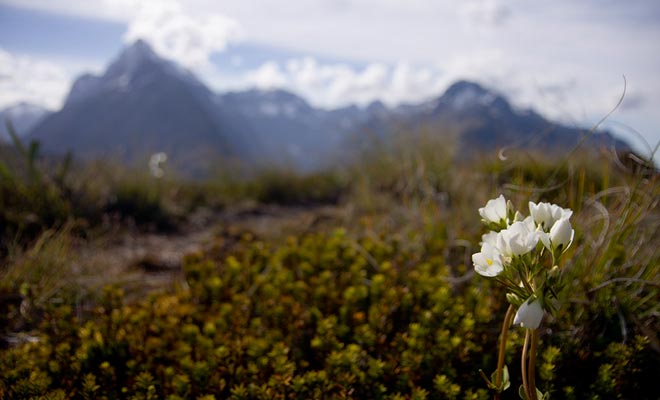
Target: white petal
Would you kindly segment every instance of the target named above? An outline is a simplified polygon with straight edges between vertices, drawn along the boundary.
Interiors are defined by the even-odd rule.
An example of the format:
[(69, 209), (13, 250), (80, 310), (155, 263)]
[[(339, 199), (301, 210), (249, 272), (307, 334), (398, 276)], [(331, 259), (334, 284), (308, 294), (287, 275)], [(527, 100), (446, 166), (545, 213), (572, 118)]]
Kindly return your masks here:
[(547, 233), (543, 232), (539, 232), (539, 238), (540, 240), (547, 249), (551, 251), (552, 249), (549, 236)]
[(475, 262), (474, 266), (476, 272), (483, 276), (490, 277), (494, 277), (498, 275), (503, 271), (503, 267), (501, 263), (493, 263), (492, 265), (488, 265), (486, 259), (484, 263), (477, 263)]
[(482, 250), (480, 253), (476, 253), (472, 255), (472, 260), (474, 265), (475, 271), (484, 276), (491, 277), (498, 275), (503, 269), (502, 259), (500, 254), (494, 247), (487, 243), (483, 243)]
[(550, 231), (550, 239), (552, 243), (553, 247), (557, 248), (561, 245), (564, 249), (568, 247), (573, 238), (574, 232), (570, 223), (567, 218), (559, 220), (555, 222)]
[(497, 198), (489, 200), (483, 208), (479, 208), (479, 213), (481, 217), (485, 220), (490, 222), (499, 223), (502, 219), (506, 220), (507, 214), (507, 204), (505, 199), (503, 195), (501, 195)]
[(491, 231), (481, 236), (483, 237), (482, 238), (482, 244), (487, 243), (488, 243), (492, 246), (495, 247), (497, 242), (497, 237), (498, 233), (493, 231)]
[(544, 311), (539, 301), (535, 299), (530, 298), (523, 303), (519, 308), (515, 316), (514, 320), (514, 324), (520, 324), (522, 328), (533, 329), (537, 329), (540, 325), (542, 319), (544, 315)]

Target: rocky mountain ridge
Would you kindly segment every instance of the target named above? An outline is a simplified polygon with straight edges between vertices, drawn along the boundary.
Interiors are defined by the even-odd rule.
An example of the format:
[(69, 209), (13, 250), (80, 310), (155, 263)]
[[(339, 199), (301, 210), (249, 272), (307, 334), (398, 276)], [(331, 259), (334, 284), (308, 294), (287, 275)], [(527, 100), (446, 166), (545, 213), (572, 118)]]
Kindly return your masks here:
[[(459, 127), (459, 147), (462, 152), (488, 151), (507, 146), (565, 151), (579, 143), (586, 130), (554, 124), (531, 110), (516, 111), (503, 96), (474, 82), (458, 81), (437, 98), (426, 102), (389, 108), (379, 101), (363, 108), (352, 106), (331, 110), (317, 109), (299, 96), (283, 90), (252, 90), (219, 94), (210, 90), (190, 72), (156, 54), (146, 42), (140, 40), (128, 47), (112, 62), (101, 76), (82, 75), (73, 85), (62, 109), (40, 119), (29, 131), (28, 138), (40, 141), (44, 151), (58, 153), (70, 151), (78, 158), (111, 157), (123, 162), (142, 162), (155, 152), (166, 152), (178, 169), (193, 175), (204, 175), (217, 160), (260, 166), (279, 165), (305, 170), (315, 169), (337, 161), (337, 155), (345, 153), (349, 145), (366, 132), (385, 139), (398, 132), (424, 129), (442, 135), (451, 127)], [(587, 145), (628, 148), (627, 144), (604, 132), (596, 132), (586, 139)]]

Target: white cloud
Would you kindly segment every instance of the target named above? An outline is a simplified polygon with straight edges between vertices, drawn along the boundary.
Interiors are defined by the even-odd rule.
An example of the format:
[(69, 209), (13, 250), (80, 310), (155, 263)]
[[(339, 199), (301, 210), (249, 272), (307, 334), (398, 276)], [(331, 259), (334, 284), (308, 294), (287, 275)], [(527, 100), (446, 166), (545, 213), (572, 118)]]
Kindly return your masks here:
[(423, 100), (432, 97), (439, 96), (447, 83), (447, 79), (445, 74), (428, 67), (420, 68), (416, 68), (406, 63), (399, 63), (393, 71), (393, 79), (389, 91), (391, 94), (390, 103), (407, 102), (413, 102)]
[(360, 69), (354, 68), (347, 64), (340, 63), (322, 64), (312, 57), (290, 59), (282, 65), (272, 61), (265, 63), (257, 69), (246, 74), (245, 85), (262, 88), (285, 87), (302, 95), (315, 105), (327, 108), (333, 108), (353, 104), (365, 105), (376, 100), (381, 100), (391, 105), (395, 105), (404, 102), (421, 101), (439, 94), (445, 83), (442, 74), (435, 69), (415, 67), (405, 63), (389, 66), (382, 63), (371, 63)]
[(216, 52), (222, 52), (230, 41), (237, 40), (241, 34), (240, 24), (231, 18), (215, 13), (210, 13), (200, 16), (194, 16), (186, 12), (178, 1), (172, 0), (150, 0), (136, 3), (137, 13), (129, 23), (128, 29), (124, 36), (125, 42), (132, 42), (138, 39), (144, 39), (151, 43), (155, 51), (162, 55), (190, 68), (202, 67), (209, 64), (209, 57)]
[(499, 1), (497, 0), (473, 0), (464, 2), (459, 9), (459, 13), (467, 24), (477, 27), (491, 27), (501, 25), (507, 21), (511, 14), (511, 10)]
[[(130, 35), (145, 35), (160, 53), (194, 68), (203, 79), (231, 85), (239, 72), (218, 71), (207, 65), (209, 55), (224, 48), (227, 42), (235, 39), (232, 20), (210, 17), (218, 14), (229, 15), (241, 23), (246, 41), (294, 50), (298, 54), (313, 54), (332, 59), (365, 62), (368, 68), (356, 69), (342, 63), (320, 64), (313, 59), (301, 59), (268, 67), (251, 75), (250, 83), (273, 87), (288, 81), (289, 88), (308, 97), (313, 103), (328, 106), (357, 101), (363, 103), (378, 97), (391, 104), (399, 100), (411, 101), (439, 94), (454, 78), (469, 78), (497, 88), (521, 106), (532, 106), (549, 116), (583, 124), (604, 115), (615, 104), (620, 92), (622, 73), (628, 77), (629, 93), (644, 102), (630, 100), (616, 114), (629, 116), (626, 122), (656, 139), (660, 138), (657, 128), (660, 85), (657, 72), (660, 68), (660, 56), (656, 48), (660, 38), (660, 26), (655, 17), (660, 9), (658, 1), (608, 2), (608, 8), (596, 1), (578, 2), (567, 0), (531, 3), (518, 0), (467, 0), (460, 2), (440, 0), (290, 0), (285, 3), (268, 0), (247, 1), (243, 0), (169, 0), (144, 2), (137, 0), (0, 0), (5, 4), (79, 16), (125, 22), (131, 27)], [(415, 65), (429, 65), (427, 69), (396, 64), (403, 59)], [(373, 67), (375, 61), (385, 62), (384, 67)], [(242, 68), (250, 64), (246, 58)]]
[(286, 86), (288, 80), (284, 73), (281, 70), (278, 64), (274, 62), (267, 62), (255, 70), (248, 73), (246, 78), (249, 83), (260, 89), (268, 89), (281, 88)]
[(44, 106), (51, 109), (59, 108), (65, 95), (68, 91), (71, 83), (71, 78), (64, 69), (53, 63), (25, 56), (17, 56), (0, 48), (0, 107), (4, 107), (21, 101), (25, 101)]

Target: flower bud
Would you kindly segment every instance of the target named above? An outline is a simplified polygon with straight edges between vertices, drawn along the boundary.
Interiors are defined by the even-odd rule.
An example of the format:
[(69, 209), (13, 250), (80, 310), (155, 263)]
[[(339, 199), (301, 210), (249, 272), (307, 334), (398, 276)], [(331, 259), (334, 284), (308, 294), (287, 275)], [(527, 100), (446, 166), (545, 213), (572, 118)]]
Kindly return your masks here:
[(506, 296), (507, 300), (510, 304), (517, 305), (521, 303), (522, 301), (516, 294), (512, 293), (506, 293)]
[(523, 303), (519, 308), (514, 319), (514, 324), (520, 324), (522, 328), (533, 329), (537, 329), (540, 325), (542, 319), (544, 315), (544, 311), (539, 300), (531, 297)]
[(561, 246), (562, 250), (565, 250), (569, 247), (573, 240), (574, 234), (571, 224), (567, 218), (562, 218), (555, 222), (550, 230), (549, 237), (552, 245), (555, 249)]

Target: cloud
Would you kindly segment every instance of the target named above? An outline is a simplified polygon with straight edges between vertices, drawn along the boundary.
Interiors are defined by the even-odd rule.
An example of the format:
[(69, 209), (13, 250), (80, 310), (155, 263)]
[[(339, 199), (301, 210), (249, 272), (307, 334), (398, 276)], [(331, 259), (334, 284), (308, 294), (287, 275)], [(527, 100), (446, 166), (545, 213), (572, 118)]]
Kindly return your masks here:
[(260, 89), (268, 89), (281, 88), (287, 85), (288, 81), (286, 75), (281, 70), (278, 64), (274, 62), (267, 62), (255, 70), (248, 72), (247, 77), (248, 82)]
[(636, 110), (642, 108), (646, 105), (648, 101), (647, 97), (642, 94), (638, 93), (634, 93), (632, 94), (627, 94), (624, 98), (620, 108), (622, 112), (623, 111), (627, 111)]
[(65, 95), (69, 89), (71, 82), (71, 78), (64, 69), (52, 63), (31, 57), (14, 55), (0, 48), (0, 107), (4, 107), (21, 101), (25, 101), (44, 106), (51, 109), (59, 108)]
[(497, 0), (472, 0), (464, 3), (459, 9), (459, 13), (463, 18), (465, 23), (471, 26), (478, 27), (493, 27), (503, 25), (508, 20), (511, 15), (511, 9), (501, 3)]
[[(162, 54), (195, 69), (202, 79), (217, 81), (216, 88), (250, 84), (262, 87), (276, 87), (287, 81), (290, 89), (306, 96), (315, 104), (329, 106), (381, 98), (391, 104), (397, 100), (412, 101), (438, 95), (455, 78), (473, 79), (500, 90), (521, 106), (532, 106), (550, 117), (583, 121), (601, 117), (615, 105), (621, 90), (620, 75), (629, 77), (629, 95), (617, 113), (630, 115), (629, 124), (658, 138), (660, 80), (656, 71), (660, 68), (660, 58), (656, 49), (660, 34), (658, 1), (610, 2), (606, 8), (599, 1), (509, 2), (502, 0), (465, 0), (461, 2), (426, 0), (290, 0), (286, 5), (270, 0), (247, 1), (243, 0), (150, 0), (0, 0), (2, 4), (94, 19), (108, 19), (125, 23), (130, 27), (125, 40), (143, 35)], [(388, 63), (378, 68), (375, 63), (359, 68), (337, 62), (330, 64), (299, 58), (290, 67), (286, 61), (253, 72), (249, 79), (237, 75), (254, 66), (247, 57), (228, 72), (208, 66), (208, 55), (221, 50), (238, 37), (250, 42), (296, 50), (297, 54), (315, 54), (330, 59), (369, 63), (375, 60)], [(638, 85), (642, 97), (633, 98), (633, 85)], [(413, 64), (397, 63), (400, 59), (408, 60)], [(4, 89), (0, 96), (8, 97)]]
[(228, 17), (215, 13), (209, 13), (202, 16), (194, 16), (185, 12), (181, 4), (174, 0), (151, 0), (134, 3), (138, 11), (129, 23), (128, 29), (124, 36), (125, 42), (132, 42), (138, 39), (143, 39), (151, 43), (155, 51), (162, 55), (190, 68), (194, 68), (208, 66), (211, 54), (224, 51), (229, 42), (239, 39), (241, 35), (241, 27), (238, 22)]
[(370, 63), (362, 68), (356, 68), (344, 63), (319, 63), (314, 57), (292, 58), (282, 64), (271, 61), (246, 74), (246, 85), (266, 89), (280, 87), (295, 91), (308, 99), (315, 105), (327, 108), (333, 108), (353, 104), (365, 105), (376, 100), (381, 100), (391, 105), (407, 102), (420, 101), (438, 95), (446, 83), (440, 72), (434, 69), (415, 67), (407, 63), (392, 65), (380, 63)]
[(394, 70), (392, 74), (393, 77), (390, 89), (391, 95), (390, 102), (413, 102), (423, 100), (430, 97), (439, 96), (444, 88), (447, 84), (447, 78), (445, 73), (441, 73), (437, 70), (428, 67), (416, 68), (406, 63), (399, 63)]

